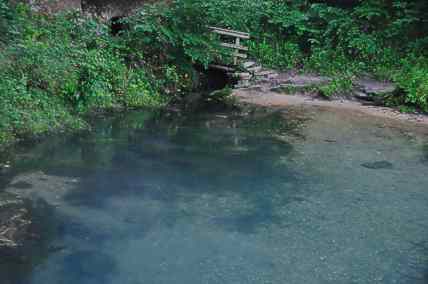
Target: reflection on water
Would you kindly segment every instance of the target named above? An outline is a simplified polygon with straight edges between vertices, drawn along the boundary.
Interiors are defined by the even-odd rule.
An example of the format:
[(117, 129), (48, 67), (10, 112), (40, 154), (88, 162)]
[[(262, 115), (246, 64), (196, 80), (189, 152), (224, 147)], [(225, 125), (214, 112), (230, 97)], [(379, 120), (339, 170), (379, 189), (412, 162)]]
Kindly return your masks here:
[[(428, 233), (428, 179), (424, 173), (426, 153), (421, 151), (424, 137), (416, 135), (413, 140), (388, 127), (379, 128), (377, 122), (370, 120), (347, 120), (339, 115), (315, 109), (269, 111), (262, 109), (250, 109), (237, 113), (213, 113), (182, 116), (162, 115), (148, 111), (138, 112), (97, 120), (93, 132), (75, 136), (51, 138), (26, 150), (17, 150), (13, 174), (4, 189), (33, 201), (42, 200), (51, 208), (49, 243), (42, 258), (33, 261), (33, 266), (24, 273), (20, 272), (21, 264), (8, 265), (17, 275), (0, 271), (7, 284), (104, 283), (362, 283), (425, 283), (427, 263), (426, 237)], [(29, 251), (30, 259), (37, 254)], [(389, 166), (361, 166), (381, 164)]]

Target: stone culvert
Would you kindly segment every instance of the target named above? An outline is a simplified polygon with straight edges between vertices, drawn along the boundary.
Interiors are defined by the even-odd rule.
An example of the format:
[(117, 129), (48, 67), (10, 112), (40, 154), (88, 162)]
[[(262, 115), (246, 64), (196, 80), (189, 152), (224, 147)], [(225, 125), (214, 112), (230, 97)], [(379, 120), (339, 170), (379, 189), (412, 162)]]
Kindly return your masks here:
[(23, 2), (29, 4), (33, 10), (48, 13), (55, 13), (68, 10), (81, 10), (85, 12), (94, 13), (108, 20), (115, 17), (127, 16), (144, 4), (158, 2), (162, 2), (158, 0), (123, 0), (119, 1), (115, 0), (15, 0), (15, 2)]

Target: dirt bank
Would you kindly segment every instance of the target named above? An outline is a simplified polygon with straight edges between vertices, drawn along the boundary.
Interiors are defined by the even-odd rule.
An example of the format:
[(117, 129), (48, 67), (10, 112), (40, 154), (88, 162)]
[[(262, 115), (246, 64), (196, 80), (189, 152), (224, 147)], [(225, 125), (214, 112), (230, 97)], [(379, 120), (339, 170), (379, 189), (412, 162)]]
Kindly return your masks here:
[(363, 114), (376, 117), (384, 118), (395, 123), (404, 124), (424, 133), (428, 133), (428, 116), (421, 114), (402, 113), (394, 109), (390, 108), (364, 104), (358, 101), (344, 99), (338, 100), (328, 100), (308, 95), (293, 94), (295, 95), (282, 94), (274, 92), (257, 89), (238, 89), (233, 91), (233, 96), (237, 98), (239, 102), (248, 103), (261, 106), (274, 107), (281, 107), (300, 106), (329, 108), (330, 109), (339, 112), (347, 112), (351, 115), (359, 116)]

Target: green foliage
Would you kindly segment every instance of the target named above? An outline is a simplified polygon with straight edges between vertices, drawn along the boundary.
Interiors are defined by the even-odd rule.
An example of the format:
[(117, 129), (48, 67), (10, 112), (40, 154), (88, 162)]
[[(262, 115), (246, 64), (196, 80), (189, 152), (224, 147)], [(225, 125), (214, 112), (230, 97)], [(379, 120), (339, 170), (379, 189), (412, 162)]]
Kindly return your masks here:
[(73, 116), (59, 97), (50, 97), (45, 93), (41, 91), (35, 92), (28, 92), (25, 77), (19, 80), (11, 78), (3, 78), (0, 87), (0, 92), (1, 96), (0, 103), (0, 111), (2, 114), (0, 121), (1, 143), (7, 142), (14, 139), (15, 136), (21, 137), (31, 135), (37, 135), (56, 130), (81, 129), (86, 127), (86, 123), (82, 120)]
[(201, 7), (200, 3), (189, 0), (183, 0), (179, 1), (174, 1), (168, 5), (164, 4), (158, 4), (147, 6), (142, 9), (135, 15), (125, 21), (130, 25), (130, 29), (126, 34), (128, 41), (128, 45), (135, 50), (144, 54), (151, 54), (158, 63), (167, 64), (172, 62), (193, 63), (197, 63), (207, 66), (212, 60), (218, 46), (216, 42), (211, 39), (207, 27), (206, 18)]
[(409, 104), (416, 105), (422, 108), (423, 110), (428, 112), (428, 60), (425, 58), (418, 58), (412, 60), (404, 59), (402, 63), (402, 68), (393, 77), (394, 81), (404, 90), (405, 94), (404, 98), (404, 102)]
[(7, 0), (0, 0), (0, 47), (1, 49), (1, 45), (6, 43), (11, 37), (14, 33), (15, 32), (14, 27), (14, 13), (13, 9), (11, 9)]
[(162, 3), (143, 6), (138, 13), (124, 20), (129, 28), (122, 36), (125, 43), (130, 53), (134, 54), (134, 60), (153, 66), (154, 73), (162, 82), (165, 92), (169, 94), (182, 95), (194, 89), (196, 79), (194, 65), (201, 65), (206, 67), (218, 57), (218, 42), (211, 35), (208, 29), (207, 18), (202, 1), (186, 0), (177, 0), (167, 4)]
[(328, 84), (319, 88), (319, 94), (327, 98), (331, 98), (333, 95), (337, 95), (345, 93), (351, 91), (353, 86), (351, 78), (343, 76), (337, 76)]
[(287, 69), (295, 67), (299, 65), (303, 57), (302, 53), (298, 45), (294, 43), (290, 42), (279, 42), (269, 43), (266, 39), (260, 42), (250, 42), (250, 55), (256, 58), (263, 64), (267, 66), (274, 67), (281, 69)]
[(31, 134), (36, 135), (53, 131), (83, 128), (86, 124), (81, 116), (92, 112), (120, 108), (131, 108), (147, 106), (162, 106), (168, 99), (161, 97), (162, 86), (152, 82), (157, 80), (151, 74), (153, 70), (149, 67), (135, 67), (129, 61), (129, 50), (125, 41), (110, 35), (108, 26), (90, 18), (85, 18), (77, 12), (53, 16), (47, 16), (33, 13), (25, 6), (19, 6), (15, 9), (8, 8), (13, 16), (10, 20), (16, 23), (15, 29), (19, 31), (9, 43), (4, 46), (0, 56), (0, 109), (1, 113), (0, 130), (2, 142)]

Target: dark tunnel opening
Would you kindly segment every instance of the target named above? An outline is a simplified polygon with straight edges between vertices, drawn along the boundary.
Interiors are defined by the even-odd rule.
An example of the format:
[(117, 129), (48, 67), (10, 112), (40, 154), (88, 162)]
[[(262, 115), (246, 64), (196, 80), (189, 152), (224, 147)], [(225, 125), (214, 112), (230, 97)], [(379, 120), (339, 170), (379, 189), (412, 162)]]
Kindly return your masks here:
[(110, 33), (114, 36), (120, 35), (122, 32), (128, 29), (128, 25), (127, 24), (124, 20), (124, 17), (120, 16), (118, 16), (110, 19)]
[(206, 92), (210, 92), (223, 89), (227, 87), (232, 87), (237, 83), (237, 79), (233, 75), (233, 74), (225, 70), (213, 67), (209, 67), (207, 70), (201, 67), (197, 67), (198, 71), (200, 71), (201, 75), (200, 82), (200, 90)]

